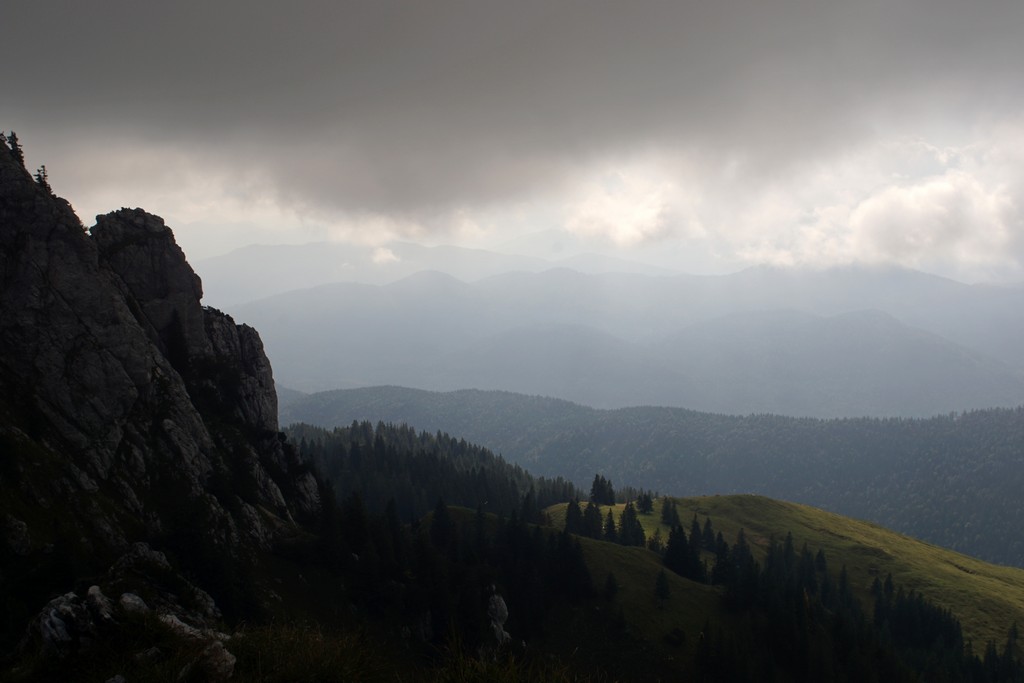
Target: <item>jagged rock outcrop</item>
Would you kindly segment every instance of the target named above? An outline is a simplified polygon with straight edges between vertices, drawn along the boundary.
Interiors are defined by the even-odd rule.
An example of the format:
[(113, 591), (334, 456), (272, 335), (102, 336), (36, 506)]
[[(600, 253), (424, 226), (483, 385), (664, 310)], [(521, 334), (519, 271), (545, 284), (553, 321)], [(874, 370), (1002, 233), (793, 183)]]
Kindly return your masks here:
[[(41, 652), (49, 659), (61, 659), (91, 651), (104, 639), (123, 638), (123, 631), (141, 628), (162, 629), (168, 634), (161, 641), (164, 646), (192, 652), (178, 677), (185, 681), (197, 678), (209, 681), (228, 680), (232, 675), (236, 659), (224, 645), (231, 637), (210, 627), (221, 616), (210, 596), (176, 572), (163, 554), (137, 542), (103, 577), (103, 587), (93, 584), (83, 592), (69, 591), (50, 600), (30, 623), (19, 647), (22, 651)], [(132, 658), (140, 664), (156, 664), (169, 657), (171, 653), (153, 645), (135, 652)], [(126, 589), (140, 590), (149, 594), (149, 603), (137, 594)], [(121, 594), (117, 600), (107, 596), (112, 595)]]
[(502, 596), (496, 592), (496, 588), (491, 586), (492, 594), (488, 600), (487, 616), (490, 621), (490, 625), (498, 645), (503, 645), (509, 641), (510, 637), (509, 633), (504, 629), (504, 625), (508, 618), (509, 614), (507, 606)]
[(86, 571), (102, 571), (141, 540), (168, 551), (193, 575), (229, 585), (234, 566), (247, 566), (258, 551), (269, 549), (281, 533), (295, 533), (296, 524), (318, 513), (318, 483), (278, 432), (276, 396), (271, 369), (256, 331), (201, 303), (202, 286), (162, 219), (138, 209), (124, 209), (99, 217), (88, 233), (67, 203), (35, 180), (7, 144), (0, 144), (0, 453), (0, 518), (2, 522), (0, 587), (8, 613), (24, 611), (30, 601), (65, 592), (70, 587), (56, 585)]

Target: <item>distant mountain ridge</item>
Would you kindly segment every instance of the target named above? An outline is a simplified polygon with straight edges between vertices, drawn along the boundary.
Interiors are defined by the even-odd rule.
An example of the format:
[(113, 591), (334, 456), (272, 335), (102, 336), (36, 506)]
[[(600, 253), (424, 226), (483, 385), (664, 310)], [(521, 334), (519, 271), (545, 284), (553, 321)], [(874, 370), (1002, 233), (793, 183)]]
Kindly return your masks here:
[(968, 286), (911, 271), (852, 269), (811, 273), (758, 269), (721, 277), (658, 277), (624, 273), (592, 275), (556, 268), (538, 273), (505, 273), (469, 283), (439, 272), (423, 272), (387, 285), (337, 283), (278, 295), (235, 307), (232, 313), (261, 329), (278, 378), (286, 385), (306, 392), (389, 384), (439, 391), (473, 388), (552, 396), (600, 408), (660, 405), (731, 414), (772, 413), (811, 417), (892, 416), (922, 417), (967, 409), (1019, 405), (1024, 399), (1024, 291)]
[(350, 282), (382, 285), (397, 281), (423, 271), (442, 271), (458, 279), (471, 282), (506, 272), (539, 272), (557, 267), (570, 267), (581, 272), (599, 273), (620, 271), (653, 274), (670, 274), (665, 269), (597, 254), (580, 254), (560, 261), (449, 245), (427, 246), (406, 242), (395, 242), (375, 247), (326, 242), (300, 245), (251, 245), (197, 262), (197, 270), (202, 273), (208, 302), (221, 307), (236, 305), (290, 291), (335, 283)]
[(555, 399), (502, 392), (466, 391), (434, 393), (391, 386), (313, 394), (292, 402), (281, 411), (282, 424), (301, 421), (328, 427), (363, 420), (407, 423), (420, 429), (461, 434), (542, 476), (559, 474), (585, 487), (598, 471), (620, 485), (648, 488), (672, 495), (752, 493), (808, 504), (877, 524), (993, 562), (1024, 566), (1024, 543), (1015, 530), (1024, 513), (1020, 491), (1024, 486), (1024, 407), (975, 411), (925, 419), (809, 419), (766, 415), (728, 416), (671, 408), (646, 407), (598, 410)]

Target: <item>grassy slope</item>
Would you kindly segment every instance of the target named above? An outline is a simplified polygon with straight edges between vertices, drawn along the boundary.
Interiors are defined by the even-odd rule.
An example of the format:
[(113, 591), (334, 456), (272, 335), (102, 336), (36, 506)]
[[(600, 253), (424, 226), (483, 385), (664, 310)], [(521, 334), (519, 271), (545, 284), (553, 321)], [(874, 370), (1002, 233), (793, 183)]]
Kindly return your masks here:
[[(798, 550), (805, 542), (812, 551), (824, 550), (831, 570), (836, 573), (846, 564), (850, 582), (866, 607), (871, 605), (869, 594), (871, 584), (876, 576), (883, 580), (890, 572), (897, 586), (918, 591), (931, 601), (949, 608), (961, 622), (965, 638), (973, 642), (977, 653), (990, 638), (1001, 646), (1012, 623), (1024, 624), (1024, 570), (994, 565), (893, 532), (873, 524), (852, 519), (807, 506), (750, 495), (732, 495), (676, 499), (681, 520), (687, 528), (695, 513), (703, 526), (705, 516), (710, 517), (715, 530), (721, 532), (731, 545), (741, 527), (755, 551), (766, 548), (772, 536), (782, 540), (791, 531)], [(603, 586), (603, 567), (618, 555), (606, 545), (595, 542), (584, 547), (596, 583)], [(649, 537), (659, 527), (664, 541), (669, 529), (660, 523), (660, 499), (652, 515), (640, 517)], [(564, 525), (565, 505), (548, 509), (554, 525)], [(624, 584), (627, 567), (618, 564), (614, 574)], [(683, 582), (677, 591), (673, 584), (673, 596), (680, 595), (692, 582)], [(592, 549), (596, 546), (606, 549), (601, 554)], [(647, 593), (653, 592), (653, 576)], [(645, 573), (638, 583), (644, 583), (648, 578)], [(615, 508), (617, 517), (623, 506)], [(627, 621), (633, 622), (627, 610)]]
[[(719, 610), (721, 588), (693, 582), (667, 571), (671, 597), (663, 603), (655, 595), (656, 579), (663, 568), (658, 555), (648, 550), (581, 538), (580, 542), (593, 582), (596, 595), (575, 606), (561, 604), (546, 615), (543, 638), (543, 650), (557, 655), (555, 660), (587, 680), (591, 677), (598, 681), (623, 680), (674, 680), (690, 669), (705, 621), (710, 617), (717, 627), (731, 626), (734, 621)], [(618, 592), (610, 598), (604, 594), (608, 574), (613, 573), (618, 585)], [(514, 614), (517, 604), (509, 603), (510, 612)]]

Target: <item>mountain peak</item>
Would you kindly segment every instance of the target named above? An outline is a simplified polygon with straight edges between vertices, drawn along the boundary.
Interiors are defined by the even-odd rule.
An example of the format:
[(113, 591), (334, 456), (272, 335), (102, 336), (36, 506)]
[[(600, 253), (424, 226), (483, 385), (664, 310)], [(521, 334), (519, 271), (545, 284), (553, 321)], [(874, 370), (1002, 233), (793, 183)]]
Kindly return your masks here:
[[(313, 516), (319, 508), (318, 486), (295, 451), (279, 437), (273, 375), (258, 334), (219, 311), (201, 306), (202, 285), (162, 219), (139, 209), (122, 209), (99, 217), (87, 233), (67, 203), (29, 176), (10, 147), (0, 144), (0, 417), (0, 440), (6, 463), (0, 482), (0, 517), (19, 530), (18, 561), (45, 573), (51, 564), (70, 561), (98, 574), (139, 541), (181, 559), (181, 569), (199, 577), (215, 566), (249, 563), (258, 551), (269, 548), (278, 531)], [(72, 588), (64, 585), (18, 584), (17, 573), (4, 570), (0, 586), (5, 595), (28, 591), (43, 605), (46, 595)], [(218, 599), (227, 593), (207, 585)]]

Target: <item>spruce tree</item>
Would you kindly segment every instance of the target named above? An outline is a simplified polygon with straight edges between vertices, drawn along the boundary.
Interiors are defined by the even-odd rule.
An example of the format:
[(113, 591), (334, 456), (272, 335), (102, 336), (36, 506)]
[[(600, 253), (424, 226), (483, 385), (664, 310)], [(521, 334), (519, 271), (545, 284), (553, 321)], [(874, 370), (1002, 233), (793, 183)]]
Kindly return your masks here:
[(370, 541), (370, 536), (368, 520), (368, 515), (361, 497), (358, 493), (354, 493), (341, 504), (341, 520), (344, 539), (349, 549), (356, 554), (362, 554)]
[(603, 527), (603, 521), (599, 506), (592, 501), (587, 503), (583, 515), (583, 519), (584, 535), (590, 538), (599, 539), (602, 537)]
[(590, 496), (590, 500), (598, 504), (607, 505), (614, 505), (615, 501), (615, 495), (612, 483), (600, 474), (596, 474), (591, 489)]
[(647, 544), (648, 549), (656, 553), (660, 554), (664, 551), (664, 547), (661, 534), (660, 528), (656, 528), (650, 539), (648, 539)]
[(626, 504), (620, 517), (619, 531), (620, 541), (623, 545), (638, 546), (643, 546), (646, 542), (646, 537), (635, 508), (631, 501)]
[(663, 559), (663, 563), (668, 569), (681, 576), (685, 576), (687, 571), (688, 563), (688, 542), (686, 538), (685, 531), (678, 525), (672, 528), (665, 546), (665, 551)]
[(25, 160), (23, 151), (18, 140), (16, 133), (12, 130), (7, 136), (7, 142), (13, 154), (20, 164), (24, 167)]
[(680, 524), (680, 521), (677, 508), (674, 500), (666, 496), (663, 498), (661, 512), (661, 521), (667, 526), (671, 528)]
[(703, 546), (703, 536), (700, 524), (695, 513), (691, 521), (689, 538), (691, 547), (698, 553)]
[(619, 541), (619, 536), (611, 509), (609, 509), (605, 520), (603, 533), (604, 537), (604, 540), (615, 543)]
[(37, 171), (34, 177), (38, 185), (44, 189), (48, 194), (53, 195), (52, 189), (48, 181), (48, 173), (45, 165), (42, 165)]
[(569, 503), (566, 510), (566, 515), (565, 532), (580, 535), (584, 535), (584, 525), (583, 514), (577, 500), (573, 499)]
[(728, 584), (732, 582), (735, 576), (735, 567), (731, 555), (729, 546), (720, 532), (716, 535), (715, 546), (715, 561), (712, 570), (711, 581), (715, 584)]
[(702, 535), (702, 545), (706, 550), (713, 551), (716, 549), (716, 536), (710, 518), (706, 517)]
[(540, 523), (540, 511), (537, 505), (535, 492), (532, 486), (527, 493), (522, 497), (520, 508), (520, 517), (525, 521), (529, 523)]

